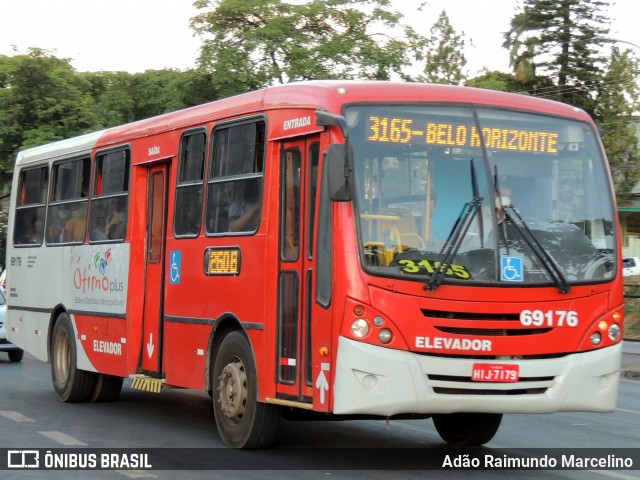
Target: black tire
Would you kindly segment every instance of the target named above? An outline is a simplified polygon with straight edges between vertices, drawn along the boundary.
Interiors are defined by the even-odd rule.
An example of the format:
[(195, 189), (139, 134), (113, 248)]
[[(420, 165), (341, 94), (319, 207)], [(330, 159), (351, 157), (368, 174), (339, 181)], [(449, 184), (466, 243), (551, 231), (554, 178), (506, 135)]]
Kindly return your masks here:
[(224, 443), (232, 448), (263, 448), (269, 446), (275, 438), (280, 417), (279, 409), (275, 406), (257, 401), (257, 380), (255, 363), (249, 343), (242, 333), (235, 331), (228, 334), (223, 340), (217, 353), (211, 375), (211, 385), (213, 393), (213, 408), (218, 431)]
[(123, 378), (121, 377), (104, 374), (98, 374), (94, 390), (90, 400), (93, 402), (109, 402), (116, 401), (120, 394), (123, 384)]
[(10, 362), (19, 362), (23, 359), (24, 351), (20, 349), (18, 350), (11, 350), (7, 352), (9, 357)]
[(77, 368), (77, 355), (74, 331), (69, 317), (66, 313), (62, 313), (58, 317), (53, 330), (50, 349), (52, 378), (54, 389), (59, 400), (66, 402), (82, 402), (90, 399), (95, 389), (97, 374), (93, 372), (84, 371)]
[(433, 415), (432, 419), (436, 429), (443, 440), (451, 445), (460, 446), (479, 446), (485, 444), (493, 438), (499, 428), (502, 418), (502, 414), (482, 413), (454, 413), (452, 414), (441, 414)]

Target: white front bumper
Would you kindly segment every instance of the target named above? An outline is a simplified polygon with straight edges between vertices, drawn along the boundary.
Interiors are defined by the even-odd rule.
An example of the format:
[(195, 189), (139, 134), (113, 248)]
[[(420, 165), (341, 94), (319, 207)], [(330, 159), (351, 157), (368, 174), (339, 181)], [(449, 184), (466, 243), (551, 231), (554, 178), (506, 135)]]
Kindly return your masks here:
[[(333, 414), (372, 414), (386, 416), (407, 413), (423, 414), (465, 412), (508, 413), (549, 413), (559, 411), (613, 411), (616, 406), (622, 347), (621, 343), (616, 346), (584, 353), (578, 353), (557, 358), (528, 360), (484, 360), (457, 358), (446, 358), (384, 348), (339, 337), (335, 380), (333, 392), (334, 401)], [(520, 367), (520, 381), (516, 383), (470, 382), (473, 363), (517, 363)]]

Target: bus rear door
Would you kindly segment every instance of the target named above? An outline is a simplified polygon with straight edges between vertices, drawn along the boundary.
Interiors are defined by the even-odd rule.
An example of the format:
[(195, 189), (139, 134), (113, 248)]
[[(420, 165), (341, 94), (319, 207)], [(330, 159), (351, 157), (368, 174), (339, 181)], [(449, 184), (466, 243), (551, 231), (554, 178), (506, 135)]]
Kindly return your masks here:
[(147, 208), (146, 247), (145, 265), (146, 271), (144, 298), (142, 361), (141, 366), (144, 373), (160, 373), (162, 368), (161, 362), (163, 297), (164, 258), (168, 178), (168, 163), (152, 165), (148, 168), (147, 193)]

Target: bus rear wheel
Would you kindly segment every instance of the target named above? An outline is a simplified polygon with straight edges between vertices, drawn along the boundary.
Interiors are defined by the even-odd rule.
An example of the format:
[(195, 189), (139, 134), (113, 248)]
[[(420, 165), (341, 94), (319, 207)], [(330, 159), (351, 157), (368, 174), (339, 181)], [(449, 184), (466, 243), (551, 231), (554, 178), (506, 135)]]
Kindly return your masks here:
[(271, 444), (277, 431), (280, 413), (277, 407), (257, 401), (257, 378), (255, 364), (250, 346), (244, 335), (237, 331), (233, 331), (224, 338), (217, 353), (211, 375), (211, 385), (213, 392), (213, 409), (219, 434), (226, 445), (235, 448), (264, 448)]
[(492, 439), (496, 433), (500, 425), (502, 418), (502, 414), (482, 413), (454, 413), (452, 414), (437, 414), (432, 417), (435, 427), (442, 439), (448, 443), (457, 446), (479, 446), (484, 444)]
[(120, 394), (123, 384), (123, 379), (124, 378), (106, 374), (98, 374), (96, 380), (95, 388), (90, 399), (93, 402), (112, 402), (117, 400)]
[(66, 402), (81, 402), (89, 400), (94, 392), (96, 381), (96, 373), (84, 371), (77, 368), (77, 355), (74, 331), (68, 314), (62, 313), (58, 317), (53, 330), (51, 341), (51, 366), (53, 386), (59, 400)]

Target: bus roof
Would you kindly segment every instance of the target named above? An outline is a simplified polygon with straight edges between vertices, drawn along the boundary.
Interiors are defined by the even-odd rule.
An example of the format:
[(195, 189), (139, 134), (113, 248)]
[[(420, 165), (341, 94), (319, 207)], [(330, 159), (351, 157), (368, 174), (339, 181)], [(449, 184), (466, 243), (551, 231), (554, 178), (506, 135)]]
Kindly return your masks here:
[(85, 153), (90, 153), (100, 137), (104, 134), (105, 130), (98, 131), (71, 138), (50, 143), (24, 150), (18, 153), (16, 161), (16, 165), (21, 165), (26, 164), (44, 159), (58, 158)]
[(547, 114), (572, 117), (589, 121), (589, 117), (583, 110), (562, 103), (519, 94), (476, 88), (445, 85), (399, 82), (320, 80), (300, 82), (276, 86), (215, 101), (61, 141), (25, 150), (18, 154), (16, 166), (45, 158), (60, 157), (83, 153), (95, 147), (103, 148), (138, 138), (240, 116), (249, 115), (268, 110), (288, 108), (322, 108), (331, 112), (340, 113), (342, 105), (360, 102), (435, 102), (486, 105), (542, 112)]

